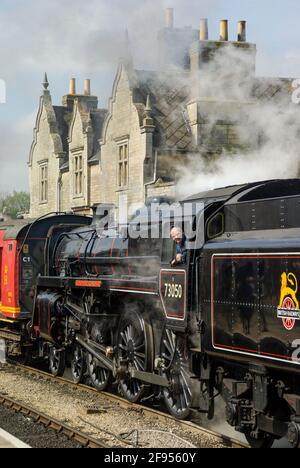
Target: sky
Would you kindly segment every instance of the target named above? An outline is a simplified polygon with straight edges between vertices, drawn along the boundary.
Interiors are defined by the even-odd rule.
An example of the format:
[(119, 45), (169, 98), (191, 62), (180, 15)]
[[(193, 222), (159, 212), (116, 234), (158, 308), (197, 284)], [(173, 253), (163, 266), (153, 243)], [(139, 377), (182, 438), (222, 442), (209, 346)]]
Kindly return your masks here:
[(168, 7), (175, 8), (175, 26), (180, 27), (190, 25), (198, 29), (200, 18), (207, 17), (209, 21), (209, 34), (211, 39), (218, 38), (218, 24), (220, 19), (228, 19), (230, 23), (230, 39), (236, 39), (236, 22), (244, 18), (248, 24), (247, 41), (257, 43), (257, 75), (262, 76), (300, 77), (300, 0), (90, 0), (86, 3), (82, 0), (0, 0), (0, 91), (3, 80), (6, 85), (6, 103), (0, 103), (0, 192), (9, 192), (13, 190), (28, 190), (28, 171), (27, 164), (34, 124), (42, 88), (43, 75), (47, 71), (54, 105), (60, 104), (61, 98), (68, 90), (69, 78), (77, 77), (78, 92), (82, 91), (84, 78), (92, 78), (92, 92), (98, 96), (100, 107), (107, 107), (126, 30), (128, 30), (136, 68), (154, 68), (157, 55), (156, 40), (157, 31), (164, 25), (164, 10)]

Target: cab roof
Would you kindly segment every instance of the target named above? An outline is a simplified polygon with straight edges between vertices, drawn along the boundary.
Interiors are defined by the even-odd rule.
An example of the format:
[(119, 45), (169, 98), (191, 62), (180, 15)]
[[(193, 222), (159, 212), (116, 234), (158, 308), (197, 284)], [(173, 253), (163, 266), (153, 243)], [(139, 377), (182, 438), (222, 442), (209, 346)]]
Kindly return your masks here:
[(279, 179), (275, 180), (269, 180), (246, 184), (225, 187), (199, 193), (195, 195), (191, 196), (184, 200), (184, 202), (200, 200), (208, 203), (220, 201), (234, 203), (263, 200), (264, 199), (282, 198), (300, 195), (300, 179)]

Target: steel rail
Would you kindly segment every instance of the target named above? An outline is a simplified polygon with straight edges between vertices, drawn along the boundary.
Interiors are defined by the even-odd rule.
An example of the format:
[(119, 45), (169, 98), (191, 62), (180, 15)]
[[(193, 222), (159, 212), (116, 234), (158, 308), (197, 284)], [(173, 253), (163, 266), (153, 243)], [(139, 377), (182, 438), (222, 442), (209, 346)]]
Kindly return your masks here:
[(60, 421), (45, 414), (31, 407), (9, 397), (5, 395), (0, 394), (0, 405), (15, 412), (23, 415), (32, 419), (35, 423), (44, 425), (47, 429), (51, 429), (55, 431), (60, 434), (65, 435), (69, 439), (81, 445), (86, 448), (109, 448), (103, 441), (96, 439), (89, 435), (75, 429), (65, 424)]
[[(138, 411), (149, 417), (154, 417), (163, 423), (170, 422), (176, 423), (178, 427), (189, 431), (196, 435), (206, 434), (215, 438), (221, 442), (225, 447), (232, 448), (241, 448), (245, 449), (250, 447), (248, 444), (223, 434), (203, 427), (190, 421), (176, 419), (171, 415), (144, 405), (131, 403), (120, 396), (106, 392), (99, 393), (103, 395), (108, 399), (126, 409), (130, 408), (134, 408)], [(42, 377), (48, 380), (64, 385), (68, 385), (79, 390), (83, 390), (94, 394), (99, 392), (93, 387), (83, 384), (77, 384), (70, 380), (63, 377), (56, 377), (51, 374), (41, 370), (19, 364), (9, 363), (8, 366), (17, 368), (25, 373)]]

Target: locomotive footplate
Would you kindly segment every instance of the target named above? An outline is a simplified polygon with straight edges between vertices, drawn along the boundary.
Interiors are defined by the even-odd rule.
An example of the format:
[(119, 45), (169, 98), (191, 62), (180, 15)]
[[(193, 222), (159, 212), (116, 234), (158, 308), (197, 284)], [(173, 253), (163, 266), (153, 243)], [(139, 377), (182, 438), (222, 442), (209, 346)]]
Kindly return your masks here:
[(114, 278), (105, 276), (93, 277), (94, 278), (86, 277), (79, 277), (75, 278), (69, 277), (50, 277), (40, 276), (37, 281), (38, 288), (48, 287), (63, 289), (67, 288), (76, 289), (87, 289), (100, 290), (112, 292), (117, 292), (133, 294), (150, 295), (158, 296), (159, 292), (158, 283), (158, 278), (156, 277), (151, 278), (147, 277), (143, 278), (129, 277)]

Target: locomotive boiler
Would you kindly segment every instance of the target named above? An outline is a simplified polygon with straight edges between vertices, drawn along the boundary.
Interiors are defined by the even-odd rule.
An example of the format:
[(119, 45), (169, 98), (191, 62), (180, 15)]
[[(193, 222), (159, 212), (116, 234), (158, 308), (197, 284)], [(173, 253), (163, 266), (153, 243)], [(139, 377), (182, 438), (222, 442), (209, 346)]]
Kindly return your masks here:
[[(191, 216), (187, 219), (170, 218), (163, 210), (155, 221), (148, 216), (152, 208), (147, 205), (125, 228), (99, 228), (98, 219), (73, 216), (51, 216), (14, 231), (14, 241), (6, 228), (0, 228), (1, 276), (1, 300), (0, 337), (6, 340), (9, 354), (29, 354), (32, 359), (46, 359), (54, 376), (63, 374), (66, 364), (70, 364), (74, 381), (81, 382), (88, 375), (92, 384), (100, 391), (116, 385), (122, 395), (132, 402), (162, 400), (171, 414), (178, 418), (187, 418), (191, 409), (198, 410), (210, 419), (214, 417), (214, 403), (217, 395), (223, 396), (226, 408), (224, 418), (233, 427), (244, 434), (252, 447), (270, 447), (276, 439), (286, 436), (296, 448), (300, 441), (300, 213), (300, 179), (268, 181), (219, 189), (199, 194), (181, 202), (180, 207), (192, 206)], [(186, 230), (189, 223), (194, 237), (186, 235), (186, 262), (170, 267), (175, 255), (175, 245), (169, 236), (162, 236), (174, 225)], [(139, 225), (139, 236), (129, 235), (132, 222)], [(12, 268), (19, 272), (17, 276), (9, 277)], [(43, 234), (34, 233), (41, 228)]]

